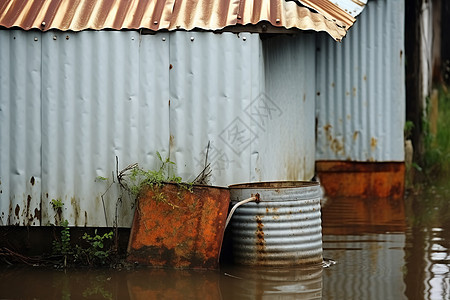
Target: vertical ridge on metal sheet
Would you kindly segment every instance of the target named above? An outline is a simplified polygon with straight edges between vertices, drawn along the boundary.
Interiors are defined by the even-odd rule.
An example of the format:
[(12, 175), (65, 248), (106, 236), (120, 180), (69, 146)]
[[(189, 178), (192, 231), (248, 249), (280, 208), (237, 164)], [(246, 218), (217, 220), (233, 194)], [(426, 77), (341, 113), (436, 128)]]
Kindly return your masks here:
[[(147, 70), (151, 74), (160, 77), (160, 81), (164, 82), (164, 72), (156, 74), (151, 70), (161, 70), (168, 67), (162, 60), (148, 61), (152, 54), (139, 49), (149, 40), (141, 41), (138, 32), (97, 32), (63, 33), (47, 32), (43, 46), (43, 77), (45, 89), (42, 96), (44, 121), (43, 126), (43, 160), (42, 165), (44, 177), (42, 206), (48, 223), (58, 223), (67, 219), (71, 225), (82, 226), (113, 226), (118, 204), (118, 226), (130, 226), (133, 215), (133, 200), (122, 196), (122, 202), (118, 202), (118, 191), (115, 185), (102, 200), (101, 195), (105, 192), (115, 176), (116, 164), (115, 156), (119, 158), (119, 170), (132, 163), (138, 162), (144, 168), (155, 168), (156, 162), (150, 158), (161, 147), (161, 135), (164, 131), (164, 110), (161, 104), (166, 103), (153, 88), (149, 88), (149, 92), (140, 89), (140, 76), (148, 80), (144, 86), (153, 86), (157, 81), (145, 74), (140, 74), (140, 69)], [(51, 204), (52, 198), (64, 203), (62, 213), (57, 214)], [(153, 44), (154, 51), (158, 52), (158, 46)], [(146, 57), (140, 62), (140, 54)], [(149, 124), (141, 128), (140, 124)], [(151, 124), (156, 119), (157, 125)]]
[(41, 183), (40, 160), (41, 153), (40, 144), (41, 110), (40, 96), (41, 92), (41, 34), (36, 32), (31, 35), (18, 30), (0, 31), (0, 63), (0, 148), (0, 225), (40, 225), (41, 220), (40, 205)]
[(293, 37), (287, 36), (274, 37), (264, 41), (265, 93), (258, 103), (252, 106), (252, 116), (257, 122), (256, 131), (260, 136), (258, 143), (252, 148), (259, 149), (259, 159), (256, 165), (257, 177), (261, 180), (310, 180), (314, 174), (314, 158), (315, 154), (314, 135), (315, 119), (314, 121), (315, 77), (308, 75), (315, 71), (315, 43), (314, 36), (306, 34), (300, 34)]
[(175, 32), (170, 35), (170, 63), (173, 67), (170, 71), (170, 131), (171, 137), (170, 149), (171, 157), (177, 164), (178, 172), (186, 180), (191, 180), (202, 171), (205, 161), (208, 142), (211, 142), (207, 160), (211, 165), (211, 184), (226, 185), (233, 182), (248, 181), (250, 177), (250, 145), (257, 137), (250, 127), (250, 121), (244, 110), (260, 92), (259, 78), (260, 64), (256, 65), (253, 56), (259, 57), (260, 47), (259, 34), (242, 34), (238, 35), (230, 33), (210, 34), (195, 32)]
[(403, 45), (403, 1), (383, 1), (369, 2), (358, 21), (341, 44), (331, 43), (322, 35), (317, 38), (319, 52), (317, 71), (317, 111), (318, 119), (316, 160), (384, 161), (404, 161), (403, 136), (405, 103)]

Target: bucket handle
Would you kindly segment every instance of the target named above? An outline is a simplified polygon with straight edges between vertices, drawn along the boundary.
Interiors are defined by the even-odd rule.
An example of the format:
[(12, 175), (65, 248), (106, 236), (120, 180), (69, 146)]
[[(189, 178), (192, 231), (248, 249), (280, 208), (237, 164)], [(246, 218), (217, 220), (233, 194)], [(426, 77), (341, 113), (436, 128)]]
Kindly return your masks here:
[(236, 209), (240, 206), (249, 202), (250, 202), (254, 201), (258, 203), (260, 200), (260, 196), (258, 193), (253, 196), (237, 203), (232, 207), (226, 221), (225, 228), (226, 229)]

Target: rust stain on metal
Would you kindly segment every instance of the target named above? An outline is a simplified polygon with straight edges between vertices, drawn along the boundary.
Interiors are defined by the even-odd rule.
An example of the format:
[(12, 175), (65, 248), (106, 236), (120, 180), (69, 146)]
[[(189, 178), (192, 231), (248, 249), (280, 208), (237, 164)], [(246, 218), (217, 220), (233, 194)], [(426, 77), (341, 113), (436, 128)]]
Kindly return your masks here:
[(403, 199), (404, 189), (405, 167), (403, 162), (360, 162), (338, 161), (318, 161), (316, 164), (316, 170), (328, 197), (332, 199), (339, 197), (360, 197), (364, 199), (371, 198), (380, 198)]
[[(27, 195), (26, 213), (26, 218), (28, 221), (28, 225), (30, 225), (30, 224), (33, 219), (32, 215), (30, 213), (30, 206), (32, 198), (31, 195)], [(25, 224), (25, 219), (24, 221), (24, 226)]]
[(371, 140), (371, 148), (373, 152), (377, 146), (377, 142), (378, 142), (376, 138), (372, 137)]
[(327, 0), (302, 0), (308, 7), (301, 6), (293, 1), (276, 0), (262, 1), (219, 1), (211, 0), (197, 1), (193, 0), (185, 1), (149, 0), (133, 1), (119, 0), (115, 1), (107, 0), (71, 0), (63, 1), (57, 0), (39, 1), (8, 0), (0, 4), (0, 25), (8, 28), (19, 27), (25, 30), (36, 29), (43, 31), (52, 29), (78, 31), (89, 29), (97, 30), (108, 29), (122, 30), (127, 29), (148, 29), (153, 31), (168, 30), (191, 30), (196, 28), (206, 30), (221, 30), (236, 26), (241, 26), (241, 30), (252, 31), (254, 25), (265, 23), (275, 28), (323, 31), (327, 32), (336, 40), (341, 40), (355, 21), (354, 17)]
[(19, 217), (20, 209), (20, 207), (17, 203), (16, 205), (15, 210), (15, 214), (18, 218)]
[(34, 186), (35, 184), (35, 179), (33, 175), (30, 180), (31, 185)]
[(365, 3), (358, 0), (352, 0), (353, 3), (354, 1), (354, 3), (363, 7), (365, 6)]
[(35, 218), (40, 221), (42, 220), (41, 211), (40, 209), (36, 208), (35, 207), (34, 214), (34, 218)]
[(256, 243), (257, 261), (260, 262), (266, 260), (266, 242), (264, 236), (264, 225), (262, 221), (262, 217), (260, 216), (256, 216), (256, 221), (257, 229), (255, 233), (256, 237)]
[(350, 28), (356, 20), (355, 18), (335, 4), (327, 0), (301, 0), (300, 2), (322, 14), (326, 18), (333, 21), (340, 26), (344, 28)]
[(78, 200), (74, 197), (72, 197), (71, 200), (71, 204), (73, 208), (74, 214), (73, 218), (75, 223), (75, 226), (78, 226), (78, 220), (80, 216), (80, 204), (79, 200)]
[(217, 269), (218, 262), (224, 231), (224, 226), (229, 204), (229, 189), (207, 186), (194, 186), (192, 192), (175, 184), (165, 184), (162, 188), (148, 187), (140, 194), (133, 222), (128, 249), (127, 261), (158, 267)]
[(353, 141), (356, 141), (357, 137), (358, 139), (359, 131), (355, 131), (353, 134)]
[(345, 152), (344, 143), (337, 139), (337, 138), (333, 138), (331, 143), (330, 146), (331, 150), (335, 152), (336, 154), (341, 153), (344, 155), (345, 155)]

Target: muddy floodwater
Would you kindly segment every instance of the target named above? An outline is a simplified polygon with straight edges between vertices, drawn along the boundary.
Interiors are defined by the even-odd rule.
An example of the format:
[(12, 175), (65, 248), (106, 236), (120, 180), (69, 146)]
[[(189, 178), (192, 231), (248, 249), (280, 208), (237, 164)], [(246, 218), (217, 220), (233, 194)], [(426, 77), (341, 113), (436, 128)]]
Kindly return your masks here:
[(242, 267), (223, 265), (220, 270), (212, 271), (149, 269), (141, 268), (130, 270), (91, 269), (63, 270), (35, 267), (0, 266), (0, 299), (450, 299), (450, 180), (443, 180), (425, 188), (408, 192), (404, 201), (397, 201), (385, 199), (339, 199), (327, 202), (323, 210), (323, 244), (326, 267), (316, 266), (283, 269)]

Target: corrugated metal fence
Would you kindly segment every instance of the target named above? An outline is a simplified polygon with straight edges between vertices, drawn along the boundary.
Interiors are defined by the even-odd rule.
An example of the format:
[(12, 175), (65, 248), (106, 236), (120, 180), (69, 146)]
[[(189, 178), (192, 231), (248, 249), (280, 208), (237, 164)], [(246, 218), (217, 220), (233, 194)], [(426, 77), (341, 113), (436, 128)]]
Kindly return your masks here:
[[(179, 173), (186, 179), (193, 179), (203, 168), (207, 143), (211, 141), (208, 159), (212, 167), (212, 184), (221, 185), (258, 180), (307, 180), (314, 172), (314, 79), (309, 79), (306, 72), (295, 73), (297, 68), (312, 67), (314, 36), (284, 37), (276, 41), (261, 41), (258, 34), (247, 34), (187, 32), (159, 33), (155, 35), (141, 35), (135, 31), (86, 31), (77, 33), (0, 30), (0, 146), (0, 225), (40, 225), (57, 224), (66, 218), (72, 226), (112, 226), (116, 218), (119, 226), (130, 227), (133, 215), (134, 201), (121, 193), (116, 184), (108, 188), (115, 178), (116, 155), (119, 159), (119, 170), (136, 161), (143, 167), (152, 169), (157, 166), (156, 150), (176, 161)], [(287, 80), (288, 90), (265, 92), (267, 82)], [(288, 70), (276, 68), (280, 64), (293, 67)], [(278, 52), (269, 56), (262, 54), (264, 50)], [(304, 130), (286, 129), (293, 125)], [(285, 48), (277, 46), (280, 42), (286, 44)]]

